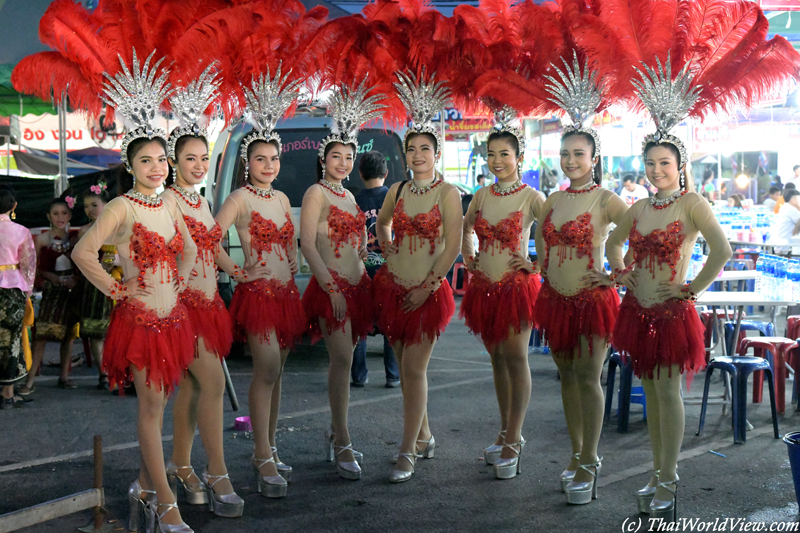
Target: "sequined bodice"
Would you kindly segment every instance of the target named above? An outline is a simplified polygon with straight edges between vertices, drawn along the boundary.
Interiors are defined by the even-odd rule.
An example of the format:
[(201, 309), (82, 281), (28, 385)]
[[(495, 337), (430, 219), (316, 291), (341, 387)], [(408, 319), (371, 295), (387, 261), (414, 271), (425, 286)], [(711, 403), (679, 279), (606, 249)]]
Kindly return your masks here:
[(203, 253), (207, 252), (214, 253), (222, 238), (222, 229), (216, 221), (214, 225), (209, 231), (205, 223), (185, 214), (183, 217), (191, 236), (198, 248), (198, 253)]
[(363, 239), (366, 227), (366, 217), (359, 207), (356, 215), (351, 214), (331, 204), (329, 214), (327, 219), (328, 227), (328, 236), (331, 242), (331, 245), (335, 247), (334, 253), (337, 258), (341, 258), (340, 248), (343, 244), (348, 243), (360, 249), (363, 244)]
[[(404, 211), (404, 198), (398, 200), (393, 213), (392, 223), (392, 227), (395, 234), (395, 242), (400, 243), (405, 236), (416, 236), (423, 240), (430, 241), (430, 255), (435, 254), (435, 244), (436, 240), (439, 236), (440, 228), (442, 224), (442, 216), (437, 203), (428, 213), (419, 213), (412, 218)], [(410, 239), (409, 248), (412, 253), (416, 249), (414, 239)]]
[(499, 245), (500, 249), (507, 249), (512, 252), (518, 252), (522, 227), (523, 215), (521, 211), (514, 212), (494, 225), (489, 224), (482, 216), (481, 211), (477, 211), (474, 226), (474, 230), (478, 237), (481, 251), (487, 251), (490, 247), (494, 250), (495, 243)]
[[(148, 230), (142, 223), (134, 222), (130, 245), (130, 256), (139, 271), (140, 284), (145, 273), (149, 269), (154, 274), (159, 266), (162, 266), (161, 273), (161, 283), (167, 283), (178, 277), (176, 256), (183, 251), (184, 245), (183, 237), (178, 229), (179, 224), (175, 223), (175, 235), (168, 244), (160, 234)], [(167, 273), (167, 279), (163, 278), (165, 269)]]
[(287, 253), (294, 236), (294, 227), (289, 213), (285, 213), (286, 221), (283, 226), (279, 229), (277, 225), (273, 220), (265, 218), (256, 211), (252, 211), (249, 232), (251, 239), (251, 249), (256, 251), (260, 261), (264, 252), (269, 253), (273, 252), (273, 246), (277, 247), (276, 253), (282, 262), (285, 258), (281, 253), (281, 248)]
[(592, 269), (594, 265), (594, 259), (592, 253), (593, 246), (592, 241), (594, 234), (594, 229), (591, 223), (591, 213), (584, 213), (578, 217), (563, 224), (559, 231), (551, 221), (553, 210), (551, 209), (544, 221), (542, 229), (542, 235), (546, 245), (546, 254), (544, 262), (544, 269), (548, 268), (551, 247), (556, 247), (559, 260), (559, 267), (563, 264), (567, 257), (567, 251), (569, 251), (569, 258), (573, 259), (573, 253), (579, 258), (589, 256), (589, 261), (587, 269)]
[(682, 221), (676, 221), (669, 224), (665, 230), (656, 229), (643, 236), (636, 228), (637, 220), (634, 219), (629, 237), (630, 247), (634, 255), (634, 260), (637, 266), (649, 268), (654, 278), (656, 266), (666, 264), (670, 267), (671, 273), (670, 281), (674, 281), (677, 271), (677, 265), (681, 257), (681, 248), (685, 239)]

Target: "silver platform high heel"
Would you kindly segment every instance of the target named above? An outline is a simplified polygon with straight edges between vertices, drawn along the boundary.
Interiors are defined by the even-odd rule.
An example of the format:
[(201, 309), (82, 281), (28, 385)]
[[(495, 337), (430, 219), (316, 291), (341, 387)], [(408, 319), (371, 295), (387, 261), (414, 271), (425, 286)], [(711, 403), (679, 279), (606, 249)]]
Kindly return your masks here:
[[(334, 444), (335, 434), (332, 429), (332, 428), (324, 432), (326, 450), (325, 453), (326, 461), (330, 462), (334, 462), (335, 458)], [(361, 462), (363, 459), (363, 453), (355, 450), (351, 450), (353, 455), (356, 462)]]
[(222, 479), (230, 479), (228, 474), (222, 475), (211, 475), (207, 473), (203, 473), (202, 480), (205, 486), (209, 502), (209, 511), (211, 511), (217, 516), (229, 518), (237, 518), (243, 515), (244, 500), (234, 492), (227, 494), (217, 494), (212, 488)]
[[(650, 517), (654, 519), (662, 519), (668, 522), (677, 522), (677, 495), (678, 479), (671, 481), (659, 482), (657, 487), (663, 487), (673, 495), (673, 499), (667, 501), (663, 501), (653, 498), (649, 506)], [(675, 488), (670, 488), (671, 485)]]
[(410, 462), (412, 466), (411, 471), (406, 471), (395, 469), (389, 474), (389, 481), (393, 483), (405, 482), (411, 478), (415, 470), (415, 463), (417, 458), (421, 457), (421, 455), (409, 453), (399, 453), (397, 458), (404, 458)]
[(499, 457), (494, 464), (495, 479), (511, 479), (521, 472), (521, 460), (522, 442), (509, 444), (508, 443), (504, 444), (502, 448), (509, 448), (517, 455), (512, 458), (505, 458)]
[[(575, 470), (565, 470), (561, 473), (560, 478), (561, 489), (563, 493), (564, 492), (568, 484), (573, 480), (575, 475), (577, 471)], [(574, 453), (572, 457), (574, 459), (580, 460), (580, 453)]]
[[(638, 512), (644, 514), (650, 514), (650, 504), (652, 501), (657, 488), (656, 486), (651, 486), (649, 481), (646, 486), (636, 492), (635, 495), (637, 502)], [(658, 483), (658, 477), (661, 470), (654, 470), (652, 475), (656, 478), (656, 483)]]
[[(195, 533), (184, 521), (179, 524), (168, 524), (162, 523), (163, 517), (173, 508), (178, 508), (177, 503), (169, 503), (149, 502), (150, 511), (154, 516), (154, 528), (146, 533)], [(158, 513), (158, 506), (166, 507), (166, 510), (162, 513)]]
[(506, 430), (501, 430), (498, 435), (498, 438), (504, 443), (498, 444), (493, 444), (483, 450), (485, 465), (490, 466), (494, 464), (494, 463), (499, 457), (502, 451), (502, 448), (505, 441)]
[(417, 447), (418, 450), (417, 455), (422, 458), (429, 459), (434, 458), (436, 444), (435, 439), (432, 434), (428, 440), (417, 440), (416, 442), (417, 444), (421, 443), (426, 444), (426, 448), (421, 450), (420, 450), (418, 444)]
[(581, 505), (591, 503), (592, 500), (597, 498), (597, 477), (601, 468), (601, 458), (596, 463), (583, 465), (579, 467), (593, 476), (592, 481), (586, 482), (577, 482), (573, 481), (569, 482), (565, 488), (566, 499), (568, 504)]
[[(178, 467), (170, 459), (166, 466), (166, 474), (171, 489), (177, 501), (178, 497), (177, 487), (179, 480), (183, 490), (184, 500), (188, 505), (208, 505), (208, 497), (204, 486), (201, 479), (198, 483), (191, 483), (187, 481), (192, 477), (192, 474), (196, 475), (191, 465)], [(182, 469), (190, 469), (191, 471), (185, 480), (177, 473)]]
[(274, 458), (262, 459), (252, 456), (251, 463), (255, 471), (258, 492), (268, 498), (281, 498), (286, 496), (288, 488), (287, 481), (279, 475), (273, 476), (263, 476), (260, 472), (260, 468), (267, 463), (274, 463)]
[[(128, 492), (129, 510), (129, 518), (128, 527), (129, 531), (138, 531), (140, 522), (140, 517), (145, 514), (145, 510), (148, 502), (154, 501), (156, 492), (152, 490), (142, 489), (137, 478), (131, 485)], [(146, 526), (146, 529), (152, 529), (152, 526)]]
[[(287, 465), (280, 461), (276, 461), (276, 465), (279, 475), (284, 478), (287, 482), (291, 482), (291, 477), (293, 470), (291, 466)], [(277, 447), (271, 447), (271, 451), (274, 457), (277, 453), (278, 450)]]
[(352, 480), (360, 480), (361, 478), (362, 471), (357, 461), (349, 462), (340, 462), (338, 458), (340, 454), (346, 451), (353, 451), (351, 442), (344, 446), (340, 446), (334, 445), (335, 450), (335, 462), (339, 476), (345, 479)]

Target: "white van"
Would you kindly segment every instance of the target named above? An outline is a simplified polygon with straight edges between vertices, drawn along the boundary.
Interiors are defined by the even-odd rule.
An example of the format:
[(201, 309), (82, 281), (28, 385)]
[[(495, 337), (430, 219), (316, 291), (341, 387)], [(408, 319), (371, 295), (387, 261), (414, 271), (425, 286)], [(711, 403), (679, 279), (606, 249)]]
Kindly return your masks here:
[[(299, 238), (299, 217), (301, 202), (307, 188), (317, 182), (316, 164), (320, 142), (330, 133), (331, 117), (326, 115), (318, 108), (300, 108), (293, 118), (279, 122), (277, 128), (283, 146), (280, 172), (274, 184), (274, 188), (283, 192), (288, 196), (292, 209), (292, 217)], [(249, 123), (239, 123), (223, 131), (215, 142), (205, 193), (213, 213), (217, 212), (227, 197), (236, 186), (236, 178), (243, 163), (239, 155), (241, 140), (253, 129)], [(357, 170), (361, 154), (374, 150), (379, 151), (386, 156), (389, 173), (385, 186), (407, 179), (408, 173), (403, 152), (402, 139), (405, 129), (393, 130), (379, 122), (372, 127), (362, 130), (359, 134), (359, 148), (351, 177), (343, 183), (346, 188), (355, 194), (363, 187)], [(228, 230), (228, 251), (237, 264), (242, 265), (245, 260), (235, 226)], [(310, 276), (310, 272), (300, 253), (298, 244), (298, 265), (301, 269), (295, 280), (300, 290), (304, 290)], [(219, 280), (220, 292), (227, 301), (232, 288), (228, 276), (221, 272)]]

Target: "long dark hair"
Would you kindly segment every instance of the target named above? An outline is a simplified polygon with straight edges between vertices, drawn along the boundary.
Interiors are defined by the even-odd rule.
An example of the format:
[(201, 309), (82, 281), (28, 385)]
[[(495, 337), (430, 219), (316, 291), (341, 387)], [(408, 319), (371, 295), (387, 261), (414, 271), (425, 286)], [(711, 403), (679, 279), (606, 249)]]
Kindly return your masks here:
[(281, 154), (281, 150), (277, 140), (272, 139), (269, 142), (261, 140), (255, 140), (248, 145), (247, 156), (248, 161), (245, 161), (240, 164), (238, 170), (235, 188), (240, 188), (246, 184), (245, 175), (245, 170), (249, 164), (249, 160), (252, 156), (252, 153), (259, 144), (272, 144), (276, 149), (280, 158)]
[(570, 131), (562, 136), (561, 142), (563, 143), (566, 138), (573, 136), (580, 136), (587, 140), (587, 141), (591, 147), (591, 158), (594, 159), (597, 155), (598, 161), (593, 167), (593, 181), (598, 185), (602, 184), (603, 174), (603, 165), (602, 158), (596, 149), (596, 145), (594, 139), (591, 134), (581, 131)]
[[(209, 147), (208, 142), (204, 136), (198, 135), (187, 135), (180, 136), (175, 145), (175, 154), (177, 158), (187, 143), (191, 140), (196, 139), (202, 140), (208, 150)], [(164, 183), (165, 188), (170, 186), (175, 182), (177, 170), (171, 165), (169, 165), (168, 175)], [(173, 162), (177, 165), (177, 159)]]
[[(167, 154), (167, 144), (166, 140), (160, 137), (154, 137), (151, 139), (146, 137), (142, 137), (136, 139), (129, 144), (126, 151), (128, 161), (132, 161), (141, 149), (149, 143), (156, 142), (164, 149), (165, 157)], [(134, 175), (126, 169), (123, 164), (120, 168), (120, 173), (118, 177), (118, 195), (122, 195), (132, 188), (134, 183)]]
[(4, 185), (0, 185), (0, 215), (11, 211), (15, 204), (17, 203), (15, 191), (11, 186), (3, 184)]
[[(336, 141), (328, 143), (325, 147), (323, 157), (321, 160), (318, 156), (316, 165), (317, 175), (317, 180), (322, 180), (324, 176), (323, 167), (322, 169), (323, 162), (327, 157), (327, 156), (336, 144), (343, 144), (339, 142)], [(350, 146), (353, 150), (354, 160), (357, 153), (355, 145), (348, 143), (344, 146)]]

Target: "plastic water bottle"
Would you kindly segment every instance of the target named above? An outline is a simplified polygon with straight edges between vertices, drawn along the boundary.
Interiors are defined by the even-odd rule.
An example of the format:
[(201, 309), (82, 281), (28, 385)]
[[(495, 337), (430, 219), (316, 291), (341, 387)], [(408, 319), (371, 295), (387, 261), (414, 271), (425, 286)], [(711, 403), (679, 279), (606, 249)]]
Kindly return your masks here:
[(765, 287), (766, 277), (765, 273), (767, 260), (764, 254), (761, 254), (758, 258), (756, 262), (756, 271), (755, 288), (755, 292), (763, 296), (765, 293)]
[(774, 277), (773, 295), (772, 300), (780, 300), (786, 297), (787, 263), (788, 263), (787, 259), (778, 257), (776, 260), (776, 265)]
[(796, 302), (800, 300), (800, 260), (790, 260), (787, 269), (787, 279), (790, 291), (790, 299)]
[(773, 255), (765, 254), (763, 285), (763, 294), (766, 299), (772, 299), (774, 272), (775, 262), (774, 264)]

